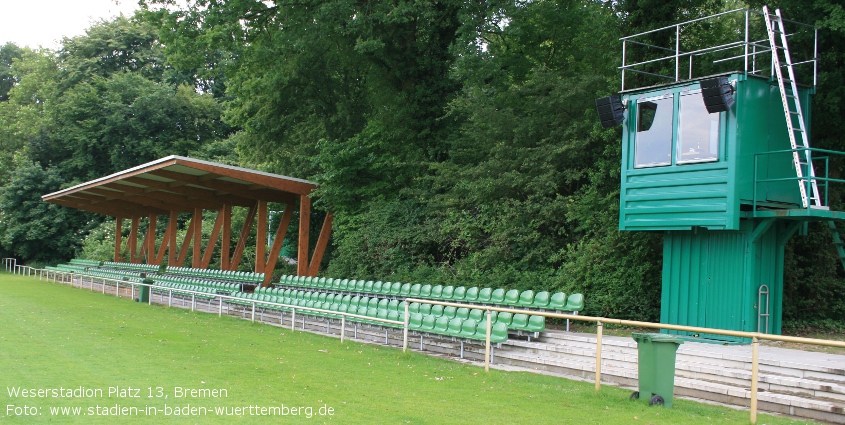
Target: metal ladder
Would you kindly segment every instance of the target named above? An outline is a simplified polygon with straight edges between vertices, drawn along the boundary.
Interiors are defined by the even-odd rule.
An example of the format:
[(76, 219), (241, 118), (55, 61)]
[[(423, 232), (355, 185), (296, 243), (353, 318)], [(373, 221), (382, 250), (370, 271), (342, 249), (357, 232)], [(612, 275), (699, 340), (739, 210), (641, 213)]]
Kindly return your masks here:
[[(803, 208), (825, 208), (822, 203), (815, 177), (814, 167), (811, 161), (811, 155), (808, 137), (799, 98), (791, 57), (788, 46), (786, 33), (781, 15), (780, 9), (776, 9), (774, 14), (770, 14), (767, 6), (762, 7), (772, 54), (772, 67), (777, 79), (783, 105), (792, 153), (794, 165), (798, 179)], [(784, 78), (782, 70), (785, 66), (788, 72), (788, 78)], [(808, 180), (812, 195), (808, 195)], [(781, 54), (785, 63), (781, 66)], [(789, 89), (784, 85), (789, 83)], [(796, 138), (796, 132), (801, 136)]]

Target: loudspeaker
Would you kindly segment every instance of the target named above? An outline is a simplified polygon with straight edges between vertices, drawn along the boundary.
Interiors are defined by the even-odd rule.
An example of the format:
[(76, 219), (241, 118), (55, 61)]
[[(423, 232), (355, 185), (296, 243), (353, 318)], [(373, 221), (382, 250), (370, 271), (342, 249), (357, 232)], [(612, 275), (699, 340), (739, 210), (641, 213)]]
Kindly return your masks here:
[(734, 90), (728, 81), (727, 76), (723, 76), (700, 81), (701, 92), (706, 108), (709, 113), (714, 113), (727, 111), (732, 107), (735, 102), (733, 94)]
[(622, 123), (624, 119), (623, 113), (625, 109), (621, 102), (621, 98), (618, 96), (611, 96), (607, 97), (601, 98), (595, 100), (596, 107), (601, 123), (604, 128), (610, 128)]

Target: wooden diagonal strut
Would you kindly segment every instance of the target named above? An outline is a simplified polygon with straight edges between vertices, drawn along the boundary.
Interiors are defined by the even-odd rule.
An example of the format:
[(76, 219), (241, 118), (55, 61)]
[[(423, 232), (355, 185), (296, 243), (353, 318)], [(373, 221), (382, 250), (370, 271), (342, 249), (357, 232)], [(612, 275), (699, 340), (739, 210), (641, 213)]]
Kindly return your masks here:
[(330, 238), (332, 222), (333, 222), (333, 215), (328, 211), (324, 220), (318, 240), (309, 266), (308, 275), (313, 277), (317, 275), (319, 268), (321, 262)]
[(265, 253), (266, 248), (267, 218), (268, 214), (267, 205), (267, 201), (259, 200), (257, 204), (258, 212), (258, 218), (256, 242), (255, 269), (253, 270), (257, 273), (264, 272), (266, 260)]
[(200, 268), (201, 264), (202, 249), (201, 246), (201, 234), (202, 228), (201, 224), (202, 220), (202, 208), (195, 208), (193, 215), (192, 222), (196, 223), (193, 227), (193, 233), (192, 268)]
[(276, 232), (267, 262), (263, 271), (265, 274), (265, 278), (261, 286), (269, 286), (272, 278), (273, 271), (275, 268), (286, 234), (288, 228), (293, 214), (293, 205), (292, 204), (286, 204), (282, 219), (279, 224)]
[(223, 222), (223, 210), (219, 211), (211, 234), (207, 245), (202, 257), (201, 268), (208, 268), (214, 250), (218, 239)]
[(222, 211), (223, 217), (221, 249), (221, 270), (229, 270), (230, 256), (231, 230), (231, 221), (232, 205), (225, 204)]
[(170, 244), (170, 234), (173, 227), (170, 222), (165, 230), (165, 233), (154, 260), (154, 264), (158, 265), (162, 264), (164, 258), (164, 254)]
[(254, 221), (257, 209), (257, 204), (250, 208), (243, 226), (231, 261), (229, 265), (229, 270), (236, 270), (241, 260), (248, 236)]
[(115, 225), (115, 239), (114, 258), (113, 262), (120, 262), (121, 258), (122, 229), (123, 217), (117, 215)]
[(179, 252), (178, 258), (173, 266), (181, 267), (186, 257), (188, 245), (191, 240), (194, 233), (194, 226), (197, 224), (195, 220), (191, 220), (190, 224), (180, 249)]
[(309, 241), (311, 201), (308, 196), (302, 195), (300, 198), (300, 213), (298, 251), (297, 275), (303, 276), (308, 274)]

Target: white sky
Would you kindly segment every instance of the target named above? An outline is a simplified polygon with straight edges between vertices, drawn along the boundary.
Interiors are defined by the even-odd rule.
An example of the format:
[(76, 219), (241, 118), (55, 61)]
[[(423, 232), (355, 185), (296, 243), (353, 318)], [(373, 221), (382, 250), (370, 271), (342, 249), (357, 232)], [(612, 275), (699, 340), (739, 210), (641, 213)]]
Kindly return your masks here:
[(22, 47), (27, 46), (33, 48), (41, 47), (57, 49), (62, 38), (83, 35), (85, 31), (93, 22), (117, 16), (121, 13), (129, 17), (138, 9), (137, 0), (0, 0), (0, 45), (12, 42)]

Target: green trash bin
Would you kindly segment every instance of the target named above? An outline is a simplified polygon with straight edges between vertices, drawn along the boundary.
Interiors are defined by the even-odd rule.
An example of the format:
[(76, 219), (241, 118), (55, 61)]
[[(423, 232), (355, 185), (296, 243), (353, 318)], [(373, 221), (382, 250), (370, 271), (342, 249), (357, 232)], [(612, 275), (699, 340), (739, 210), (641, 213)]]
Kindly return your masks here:
[[(135, 288), (136, 292), (136, 296), (135, 300), (139, 302), (149, 302), (150, 289), (148, 286), (136, 285)], [(151, 284), (154, 282), (150, 279), (144, 279), (141, 283)]]
[(673, 398), (676, 352), (682, 340), (672, 335), (653, 333), (633, 333), (632, 337), (638, 344), (638, 390), (631, 395), (631, 399), (644, 399), (649, 401), (649, 405), (663, 405), (671, 408)]

